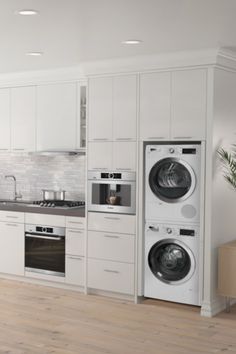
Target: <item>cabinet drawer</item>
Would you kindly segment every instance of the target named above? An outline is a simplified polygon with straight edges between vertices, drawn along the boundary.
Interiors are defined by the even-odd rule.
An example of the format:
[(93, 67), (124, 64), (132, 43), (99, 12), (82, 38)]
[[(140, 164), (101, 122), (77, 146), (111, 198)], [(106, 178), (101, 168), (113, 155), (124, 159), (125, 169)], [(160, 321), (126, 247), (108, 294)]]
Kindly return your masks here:
[(117, 292), (131, 295), (134, 294), (134, 265), (132, 264), (114, 262), (101, 260), (89, 259), (88, 262), (88, 287), (96, 289), (104, 290), (113, 292)]
[(70, 228), (83, 229), (85, 228), (85, 217), (66, 217), (66, 227)]
[(107, 213), (99, 213), (89, 212), (88, 215), (88, 228), (89, 230), (100, 231), (111, 232), (129, 234), (135, 234), (136, 230), (136, 225), (135, 223), (136, 217), (132, 215), (111, 214)]
[(24, 213), (20, 212), (2, 211), (0, 211), (0, 221), (11, 222), (24, 223), (25, 215)]
[(26, 213), (25, 216), (25, 223), (28, 224), (45, 225), (57, 227), (65, 227), (65, 216), (53, 215), (42, 214)]
[(88, 231), (88, 257), (94, 258), (98, 258), (115, 261), (121, 262), (134, 263), (134, 235), (125, 235), (119, 234), (98, 232), (92, 231)]
[(69, 284), (77, 285), (82, 286), (84, 285), (84, 258), (82, 257), (68, 256), (67, 254), (66, 259), (66, 268), (65, 272), (66, 272), (65, 282)]
[(66, 254), (72, 255), (83, 256), (84, 254), (84, 241), (85, 239), (84, 230), (70, 229), (66, 229)]

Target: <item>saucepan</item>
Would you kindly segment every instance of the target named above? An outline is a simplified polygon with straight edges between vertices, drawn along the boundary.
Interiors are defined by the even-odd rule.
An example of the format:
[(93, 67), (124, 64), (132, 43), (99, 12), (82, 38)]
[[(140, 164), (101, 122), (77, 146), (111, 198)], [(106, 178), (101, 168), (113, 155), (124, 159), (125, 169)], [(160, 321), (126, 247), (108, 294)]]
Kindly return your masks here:
[(66, 191), (64, 190), (54, 190), (44, 189), (42, 190), (43, 194), (43, 200), (61, 200), (61, 201), (65, 200), (65, 195)]

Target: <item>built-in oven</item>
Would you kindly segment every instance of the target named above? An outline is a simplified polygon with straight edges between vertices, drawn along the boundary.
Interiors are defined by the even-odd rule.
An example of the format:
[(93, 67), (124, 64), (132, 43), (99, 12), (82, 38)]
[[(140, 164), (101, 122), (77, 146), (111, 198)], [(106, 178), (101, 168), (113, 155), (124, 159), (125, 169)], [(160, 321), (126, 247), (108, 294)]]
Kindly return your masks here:
[(27, 224), (25, 230), (25, 271), (40, 273), (64, 277), (65, 275), (65, 228), (61, 227), (53, 227), (37, 225), (33, 225)]
[(109, 212), (114, 213), (135, 214), (136, 208), (136, 177), (135, 172), (108, 172), (88, 171), (88, 211)]

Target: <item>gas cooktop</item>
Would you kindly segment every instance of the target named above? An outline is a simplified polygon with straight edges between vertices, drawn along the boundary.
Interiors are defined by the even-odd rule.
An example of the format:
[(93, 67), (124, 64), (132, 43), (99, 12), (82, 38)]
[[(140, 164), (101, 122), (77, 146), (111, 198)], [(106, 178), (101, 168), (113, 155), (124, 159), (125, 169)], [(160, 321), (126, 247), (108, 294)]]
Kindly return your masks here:
[(41, 207), (60, 208), (64, 209), (73, 208), (77, 208), (86, 206), (84, 201), (76, 201), (62, 200), (64, 201), (58, 200), (40, 200), (38, 201), (33, 201), (33, 205), (36, 206)]

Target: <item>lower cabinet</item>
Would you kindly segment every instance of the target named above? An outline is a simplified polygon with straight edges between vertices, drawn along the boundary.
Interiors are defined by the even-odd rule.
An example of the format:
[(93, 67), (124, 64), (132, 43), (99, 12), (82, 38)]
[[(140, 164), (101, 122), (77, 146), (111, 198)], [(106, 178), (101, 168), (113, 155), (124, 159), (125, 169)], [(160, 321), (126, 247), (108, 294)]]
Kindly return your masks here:
[(120, 293), (124, 294), (133, 295), (134, 293), (134, 264), (123, 263), (119, 262), (115, 262), (97, 259), (91, 259), (91, 257), (88, 261), (88, 287), (96, 289)]
[(3, 273), (18, 275), (24, 275), (24, 224), (20, 223), (8, 222), (0, 222), (0, 272)]
[(84, 257), (74, 256), (70, 255), (66, 255), (66, 270), (65, 268), (66, 275), (65, 279), (66, 283), (74, 285), (84, 286), (84, 275), (85, 271), (84, 264)]
[(85, 261), (84, 257), (85, 251), (85, 239), (84, 222), (85, 222), (84, 218), (70, 217), (66, 217), (66, 251), (65, 274), (65, 283), (80, 286), (85, 286)]

